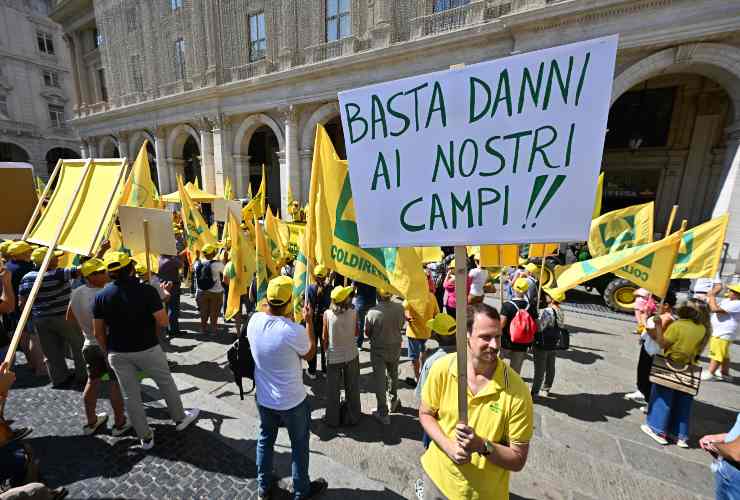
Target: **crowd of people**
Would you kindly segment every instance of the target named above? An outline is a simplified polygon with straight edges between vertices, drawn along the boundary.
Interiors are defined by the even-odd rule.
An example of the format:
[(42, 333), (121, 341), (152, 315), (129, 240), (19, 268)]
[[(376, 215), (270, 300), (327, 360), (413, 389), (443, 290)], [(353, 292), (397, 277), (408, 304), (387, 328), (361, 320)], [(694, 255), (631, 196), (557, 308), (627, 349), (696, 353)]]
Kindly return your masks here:
[[(524, 468), (533, 432), (533, 399), (554, 397), (557, 352), (568, 347), (562, 292), (540, 286), (540, 265), (530, 262), (489, 272), (474, 258), (458, 264), (450, 253), (440, 262), (427, 267), (430, 298), (426, 311), (418, 311), (389, 291), (347, 279), (321, 265), (313, 267), (300, 322), (294, 320), (292, 263), (281, 262), (281, 275), (269, 281), (264, 302), (258, 304), (255, 281), (244, 296), (233, 326), (250, 342), (260, 426), (256, 455), (259, 498), (269, 498), (274, 490), (273, 456), (278, 427), (287, 428), (291, 443), (294, 499), (314, 498), (328, 487), (326, 479), (309, 479), (311, 409), (303, 379), (325, 383), (326, 407), (324, 422), (331, 427), (354, 426), (362, 419), (359, 354), (368, 342), (376, 407), (371, 415), (385, 426), (401, 408), (399, 370), (404, 342), (415, 376), (402, 381), (416, 390), (424, 454), (421, 459), (423, 477), (415, 484), (419, 498), (502, 498), (508, 490), (509, 473)], [(108, 383), (113, 417), (111, 433), (116, 438), (134, 431), (144, 451), (154, 448), (154, 436), (141, 401), (141, 373), (145, 373), (159, 388), (178, 432), (198, 419), (199, 409), (184, 409), (163, 348), (169, 338), (180, 335), (180, 294), (191, 286), (199, 312), (201, 336), (227, 336), (219, 326), (234, 270), (225, 250), (207, 244), (191, 257), (180, 237), (178, 255), (160, 255), (156, 274), (126, 253), (102, 247), (97, 255), (69, 268), (59, 267), (60, 253), (52, 254), (21, 339), (21, 347), (33, 371), (46, 374), (54, 388), (82, 388), (85, 418), (80, 431), (89, 436), (107, 427), (108, 414), (96, 412), (101, 385)], [(641, 297), (637, 331), (641, 334), (637, 371), (637, 390), (625, 397), (644, 402), (646, 417), (642, 430), (658, 443), (688, 447), (692, 394), (650, 381), (654, 363), (694, 366), (708, 344), (711, 362), (700, 379), (706, 381), (729, 379), (729, 347), (740, 326), (740, 285), (729, 285), (727, 298), (718, 299), (722, 287), (719, 283), (703, 299), (693, 298), (679, 304), (672, 290), (663, 297)], [(26, 300), (30, 297), (47, 249), (16, 240), (0, 244), (3, 261), (0, 311), (3, 315), (0, 355), (4, 355)], [(717, 498), (732, 498), (738, 487), (738, 422), (728, 434), (704, 436), (698, 444), (716, 457)], [(13, 430), (11, 442), (0, 448), (1, 480), (17, 488), (35, 480), (28, 475), (33, 452), (22, 442), (29, 429)], [(463, 307), (466, 311), (468, 421), (458, 422), (456, 318)], [(3, 365), (0, 375), (0, 418), (13, 377), (11, 366)], [(455, 274), (457, 264), (467, 269), (465, 304), (457, 304)], [(483, 301), (486, 293), (495, 292), (497, 284), (504, 287), (499, 311)], [(534, 376), (530, 387), (519, 375), (531, 352)], [(47, 489), (37, 498), (63, 498), (64, 491)]]

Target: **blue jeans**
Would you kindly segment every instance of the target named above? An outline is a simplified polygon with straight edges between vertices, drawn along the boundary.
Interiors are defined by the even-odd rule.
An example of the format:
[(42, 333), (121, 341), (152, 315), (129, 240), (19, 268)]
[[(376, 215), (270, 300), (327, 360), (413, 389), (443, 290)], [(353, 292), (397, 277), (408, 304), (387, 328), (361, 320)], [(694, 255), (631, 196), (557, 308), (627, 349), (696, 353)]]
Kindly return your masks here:
[(734, 467), (723, 460), (720, 460), (713, 463), (712, 468), (715, 478), (715, 500), (735, 500), (740, 498), (740, 470)]
[(26, 454), (21, 444), (17, 442), (13, 442), (0, 448), (0, 484), (8, 480), (12, 487), (21, 486), (26, 475)]
[(661, 386), (653, 383), (648, 408), (647, 425), (658, 435), (687, 440), (689, 436), (689, 426), (691, 410), (693, 403), (694, 397), (688, 394)]
[(180, 289), (180, 283), (175, 282), (170, 293), (171, 297), (167, 305), (167, 310), (169, 322), (169, 331), (170, 335), (175, 335), (179, 333), (180, 329), (179, 325), (180, 303), (181, 290)]
[(311, 412), (310, 405), (307, 398), (293, 409), (280, 411), (257, 405), (260, 416), (260, 433), (257, 444), (257, 477), (259, 489), (264, 492), (268, 491), (274, 482), (273, 475), (273, 465), (274, 445), (281, 422), (287, 428), (291, 444), (292, 466), (292, 476), (295, 500), (307, 498), (310, 490), (309, 470), (309, 447)]
[(357, 314), (358, 318), (360, 333), (357, 338), (357, 344), (358, 348), (361, 348), (364, 338), (364, 331), (365, 319), (367, 314), (371, 307), (365, 307), (363, 306), (358, 308)]

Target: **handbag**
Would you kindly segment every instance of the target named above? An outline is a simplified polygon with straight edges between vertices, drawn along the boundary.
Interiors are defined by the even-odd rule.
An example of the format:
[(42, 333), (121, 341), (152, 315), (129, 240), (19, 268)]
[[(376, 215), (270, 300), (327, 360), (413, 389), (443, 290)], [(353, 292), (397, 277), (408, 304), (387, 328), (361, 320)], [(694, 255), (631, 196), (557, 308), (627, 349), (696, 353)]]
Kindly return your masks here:
[(650, 382), (664, 387), (686, 393), (696, 397), (700, 384), (702, 368), (699, 366), (674, 362), (663, 356), (655, 355), (653, 361), (649, 377)]
[(560, 328), (560, 335), (557, 347), (556, 349), (561, 350), (568, 350), (570, 346), (570, 331), (564, 328)]

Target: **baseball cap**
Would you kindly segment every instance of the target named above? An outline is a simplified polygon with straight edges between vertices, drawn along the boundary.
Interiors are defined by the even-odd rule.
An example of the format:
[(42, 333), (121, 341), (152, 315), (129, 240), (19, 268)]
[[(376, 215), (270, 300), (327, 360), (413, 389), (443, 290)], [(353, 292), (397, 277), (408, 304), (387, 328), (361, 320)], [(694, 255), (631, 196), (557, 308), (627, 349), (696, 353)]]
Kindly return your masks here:
[(349, 296), (352, 292), (353, 288), (350, 286), (340, 286), (335, 287), (332, 291), (330, 295), (332, 301), (336, 303), (341, 303), (345, 301)]
[(383, 288), (378, 288), (377, 290), (377, 294), (382, 297), (385, 298), (390, 297), (392, 294), (393, 293), (388, 290)]
[(10, 246), (13, 242), (11, 240), (7, 240), (0, 243), (0, 253), (4, 253), (3, 254), (7, 253)]
[(456, 319), (450, 315), (445, 313), (439, 313), (434, 318), (427, 321), (427, 327), (439, 335), (446, 336), (454, 335), (456, 332)]
[(448, 266), (450, 268), (455, 269), (456, 265), (456, 259), (453, 258), (449, 263)]
[(116, 271), (121, 269), (127, 266), (132, 260), (130, 256), (124, 252), (110, 252), (105, 255), (104, 262), (105, 267), (109, 271)]
[[(41, 247), (34, 250), (31, 255), (31, 259), (34, 264), (40, 265), (44, 259), (47, 253), (48, 247)], [(54, 250), (54, 256), (59, 257), (63, 256), (63, 252), (58, 250)]]
[(518, 278), (515, 282), (513, 287), (517, 292), (521, 293), (525, 293), (528, 291), (529, 285), (529, 284), (526, 278)]
[(739, 294), (740, 294), (740, 283), (736, 283), (728, 285), (728, 289), (729, 289)]
[(101, 259), (95, 258), (91, 258), (84, 262), (80, 268), (80, 271), (83, 277), (87, 278), (90, 275), (99, 272), (106, 272), (106, 267), (104, 263)]
[(268, 303), (273, 306), (282, 306), (288, 303), (292, 299), (293, 281), (289, 276), (279, 276), (269, 281), (266, 294)]
[(314, 267), (313, 273), (316, 277), (320, 277), (322, 278), (326, 277), (327, 273), (327, 268), (323, 265), (319, 264)]
[(526, 264), (525, 268), (528, 272), (533, 273), (539, 271), (539, 266), (533, 263), (530, 263)]
[(135, 266), (135, 273), (139, 276), (143, 276), (147, 271), (146, 267), (144, 264), (138, 263)]
[(32, 250), (31, 245), (24, 241), (20, 240), (21, 241), (15, 241), (10, 244), (7, 251), (10, 256), (18, 256), (23, 254)]
[(543, 291), (550, 296), (553, 301), (560, 303), (564, 302), (566, 298), (565, 293), (561, 291), (558, 289), (544, 289)]
[(202, 253), (205, 255), (214, 255), (218, 250), (216, 246), (212, 244), (207, 244), (202, 247)]

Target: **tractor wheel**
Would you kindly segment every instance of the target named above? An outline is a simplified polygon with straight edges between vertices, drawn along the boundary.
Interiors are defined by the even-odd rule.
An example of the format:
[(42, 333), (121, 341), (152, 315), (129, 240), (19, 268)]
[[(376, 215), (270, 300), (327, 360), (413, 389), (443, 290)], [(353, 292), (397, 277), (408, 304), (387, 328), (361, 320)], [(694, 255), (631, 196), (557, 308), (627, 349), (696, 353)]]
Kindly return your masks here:
[(604, 301), (609, 308), (617, 312), (633, 313), (634, 309), (635, 297), (634, 293), (639, 287), (633, 283), (625, 279), (619, 278), (614, 278), (607, 286), (603, 294)]

